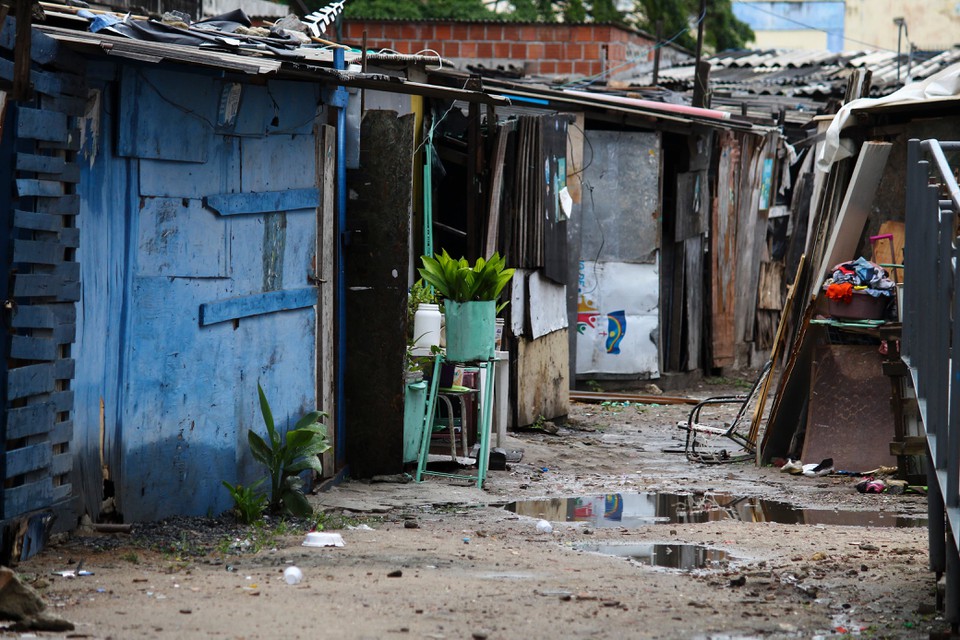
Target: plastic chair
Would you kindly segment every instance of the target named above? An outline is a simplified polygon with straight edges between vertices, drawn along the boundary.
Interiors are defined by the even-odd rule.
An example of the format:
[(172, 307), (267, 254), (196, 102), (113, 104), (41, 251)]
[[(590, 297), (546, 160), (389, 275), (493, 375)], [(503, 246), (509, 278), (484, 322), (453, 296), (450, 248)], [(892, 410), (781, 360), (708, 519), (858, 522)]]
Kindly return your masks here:
[[(751, 431), (753, 415), (751, 409), (755, 407), (765, 382), (771, 371), (773, 362), (771, 360), (766, 362), (749, 392), (741, 395), (711, 397), (701, 401), (691, 411), (687, 420), (678, 422), (677, 427), (686, 431), (686, 438), (684, 452), (689, 461), (704, 463), (725, 463), (742, 461), (752, 459), (756, 451), (756, 434)], [(738, 410), (730, 423), (701, 422), (701, 414), (704, 408), (717, 405), (738, 405)], [(718, 438), (726, 438), (739, 447), (744, 453), (733, 455), (726, 448), (707, 447), (708, 439), (716, 440)]]

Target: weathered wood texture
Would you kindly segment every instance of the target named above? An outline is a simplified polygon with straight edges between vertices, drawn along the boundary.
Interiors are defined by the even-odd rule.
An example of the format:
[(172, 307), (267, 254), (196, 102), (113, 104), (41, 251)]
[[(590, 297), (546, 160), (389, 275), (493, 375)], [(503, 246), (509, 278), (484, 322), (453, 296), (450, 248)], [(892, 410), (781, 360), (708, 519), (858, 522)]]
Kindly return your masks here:
[[(122, 73), (106, 62), (92, 88), (102, 94), (84, 150), (95, 160), (84, 164), (80, 186), (84, 297), (80, 303), (82, 325), (78, 333), (77, 425), (76, 452), (81, 463), (87, 510), (96, 515), (108, 478), (118, 510), (126, 520), (157, 519), (168, 515), (217, 513), (232, 506), (220, 480), (247, 485), (263, 477), (264, 468), (250, 456), (246, 432), (264, 433), (256, 386), (262, 384), (279, 429), (284, 432), (305, 412), (317, 408), (315, 288), (308, 278), (314, 269), (316, 248), (316, 200), (302, 208), (222, 217), (203, 206), (203, 197), (227, 194), (259, 194), (288, 190), (306, 193), (317, 188), (315, 137), (263, 131), (238, 138), (216, 130), (218, 95), (207, 76), (146, 69)], [(280, 121), (292, 122), (317, 108), (314, 88), (271, 85)], [(257, 316), (235, 308), (238, 301), (285, 299), (294, 296), (298, 303), (256, 307)], [(262, 104), (242, 101), (237, 121), (259, 120)], [(204, 145), (206, 164), (187, 161), (193, 145)], [(201, 312), (227, 311), (216, 324), (201, 324)], [(190, 106), (210, 121), (186, 115), (180, 107)], [(152, 135), (159, 146), (146, 149)]]
[(412, 209), (413, 114), (398, 118), (395, 112), (373, 111), (365, 114), (361, 126), (360, 169), (348, 172), (349, 188), (356, 193), (348, 212), (348, 228), (357, 230), (346, 249), (347, 275), (347, 321), (346, 406), (347, 458), (353, 478), (400, 472), (403, 455), (403, 414), (404, 392), (402, 375), (407, 333), (406, 319), (407, 281), (405, 276), (410, 259), (409, 228)]
[[(76, 197), (72, 191), (80, 176), (75, 153), (78, 137), (77, 109), (64, 108), (82, 89), (82, 62), (66, 62), (54, 41), (22, 24), (31, 37), (25, 39), (12, 17), (0, 21), (0, 75), (24, 86), (17, 102), (5, 92), (0, 99), (0, 180), (16, 189), (0, 194), (0, 209), (9, 212), (7, 238), (0, 259), (10, 278), (3, 281), (2, 298), (9, 301), (9, 323), (1, 349), (6, 366), (0, 380), (5, 416), (0, 448), (3, 457), (4, 489), (0, 510), (0, 520), (11, 522), (39, 510), (53, 510), (59, 517), (61, 530), (76, 520), (73, 505), (72, 455), (68, 447), (74, 432), (74, 381), (76, 366), (71, 349), (76, 337), (77, 318), (73, 303), (80, 297), (80, 265), (74, 260), (80, 237), (75, 227)], [(16, 71), (11, 60), (17, 47)], [(9, 550), (7, 540), (1, 546)]]
[(521, 338), (518, 342), (517, 375), (517, 396), (515, 404), (517, 415), (516, 425), (523, 426), (532, 424), (540, 418), (549, 419), (567, 415), (569, 411), (569, 390), (570, 386), (566, 364), (568, 360), (568, 342), (565, 330), (560, 330), (532, 341)]
[(738, 206), (741, 164), (740, 160), (741, 146), (739, 138), (732, 132), (724, 132), (719, 135), (719, 156), (716, 192), (712, 209), (712, 226), (710, 259), (711, 263), (711, 324), (710, 363), (714, 368), (733, 365), (735, 355), (734, 325), (736, 293), (736, 270), (731, 265), (735, 264), (736, 250), (736, 214)]
[[(320, 205), (317, 211), (316, 256), (314, 268), (318, 280), (319, 298), (317, 316), (317, 393), (322, 409), (332, 416), (336, 415), (335, 399), (336, 395), (335, 365), (336, 339), (335, 308), (336, 260), (338, 244), (335, 240), (335, 177), (336, 165), (335, 146), (336, 130), (333, 126), (323, 125), (317, 128), (316, 150), (317, 174), (316, 182), (320, 189)], [(322, 456), (324, 477), (332, 476), (335, 470), (336, 429), (328, 428), (331, 450)]]

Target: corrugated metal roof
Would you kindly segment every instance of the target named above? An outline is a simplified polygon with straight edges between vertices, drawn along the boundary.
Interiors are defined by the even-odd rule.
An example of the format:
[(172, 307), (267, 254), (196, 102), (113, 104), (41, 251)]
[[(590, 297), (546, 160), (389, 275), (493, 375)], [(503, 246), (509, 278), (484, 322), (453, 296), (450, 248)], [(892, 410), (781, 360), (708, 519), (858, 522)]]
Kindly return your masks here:
[[(933, 55), (923, 54), (911, 61), (906, 54), (899, 55), (889, 51), (851, 51), (839, 53), (824, 51), (770, 50), (726, 52), (707, 58), (711, 66), (710, 77), (711, 90), (722, 92), (738, 91), (745, 95), (764, 95), (842, 97), (849, 77), (853, 69), (867, 69), (871, 71), (871, 95), (886, 95), (897, 89), (901, 84), (922, 80), (960, 60), (960, 47)], [(689, 91), (693, 89), (694, 65), (660, 69), (659, 84), (676, 91)], [(641, 86), (648, 85), (652, 79), (648, 73), (632, 78), (629, 83)]]

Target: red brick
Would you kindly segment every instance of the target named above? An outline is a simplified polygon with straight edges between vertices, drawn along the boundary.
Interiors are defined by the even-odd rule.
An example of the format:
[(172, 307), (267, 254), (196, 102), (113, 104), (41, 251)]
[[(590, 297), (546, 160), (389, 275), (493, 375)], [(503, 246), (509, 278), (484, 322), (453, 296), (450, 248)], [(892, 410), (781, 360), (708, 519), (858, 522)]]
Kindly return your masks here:
[(411, 40), (417, 38), (417, 28), (413, 25), (402, 25), (400, 29), (399, 38), (405, 40)]
[(473, 58), (477, 57), (477, 42), (460, 42), (460, 57), (467, 58)]
[(596, 41), (596, 36), (594, 27), (590, 26), (577, 26), (572, 28), (574, 29), (572, 40), (578, 42), (591, 42)]
[(438, 40), (448, 40), (452, 39), (453, 35), (453, 29), (452, 25), (446, 24), (441, 25), (437, 25), (435, 28), (435, 32), (434, 37)]
[(469, 26), (469, 39), (476, 41), (481, 41), (486, 40), (486, 26), (481, 24), (474, 24)]
[[(538, 42), (525, 45), (519, 45), (525, 49), (523, 58), (531, 60), (539, 60), (545, 58), (545, 45)], [(518, 45), (517, 45), (513, 45), (512, 50), (516, 52)], [(513, 56), (517, 56), (515, 52)]]
[(525, 42), (530, 43), (538, 40), (537, 33), (537, 27), (533, 26), (524, 26), (520, 28), (520, 39)]
[(591, 62), (579, 60), (574, 63), (574, 73), (587, 76), (595, 73), (592, 69), (593, 65)]
[(504, 27), (501, 25), (487, 25), (486, 30), (486, 40), (491, 41), (499, 41), (503, 40), (504, 36)]
[(557, 71), (557, 63), (552, 61), (541, 61), (538, 66), (534, 64), (534, 68), (539, 70), (532, 73), (551, 74), (555, 74)]
[(561, 61), (556, 63), (556, 73), (561, 74), (571, 74), (573, 71), (573, 63), (569, 61)]
[(564, 47), (564, 54), (563, 58), (566, 60), (581, 60), (583, 57), (583, 46), (579, 44), (569, 44)]
[(599, 59), (600, 55), (600, 45), (595, 43), (591, 43), (589, 44), (584, 44), (582, 47), (582, 58), (589, 60)]
[(537, 38), (535, 39), (546, 42), (552, 42), (565, 41), (568, 34), (565, 33), (569, 28), (561, 26), (556, 27), (546, 26), (539, 26), (536, 28)]
[[(493, 56), (496, 58), (507, 58), (511, 57), (511, 44), (507, 42), (496, 42), (493, 46)], [(521, 47), (525, 50), (525, 45), (518, 45)], [(526, 57), (521, 55), (520, 59), (524, 59)]]
[(548, 59), (563, 59), (563, 45), (556, 43), (549, 43), (544, 46), (544, 57)]
[(443, 57), (448, 58), (453, 58), (460, 57), (460, 43), (457, 41), (446, 41), (441, 44), (440, 52)]
[(487, 58), (492, 58), (494, 54), (493, 53), (494, 48), (492, 43), (488, 42), (478, 42), (477, 45), (477, 57), (486, 59)]
[(516, 42), (520, 40), (521, 31), (520, 27), (513, 25), (507, 25), (502, 28), (502, 40), (509, 42)]
[(469, 39), (469, 29), (467, 25), (453, 25), (453, 37), (454, 39), (462, 42)]

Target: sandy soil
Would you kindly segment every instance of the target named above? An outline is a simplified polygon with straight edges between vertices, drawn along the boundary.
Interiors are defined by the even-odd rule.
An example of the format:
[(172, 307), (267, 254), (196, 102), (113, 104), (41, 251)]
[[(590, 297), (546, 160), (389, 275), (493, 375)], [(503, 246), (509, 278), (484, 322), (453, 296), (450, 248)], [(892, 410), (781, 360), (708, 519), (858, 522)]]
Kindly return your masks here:
[[(154, 551), (138, 536), (69, 537), (16, 568), (25, 581), (36, 586), (53, 612), (77, 624), (68, 637), (113, 638), (540, 638), (814, 638), (818, 637), (925, 638), (948, 627), (935, 613), (936, 583), (927, 566), (927, 536), (925, 527), (895, 527), (896, 516), (926, 517), (925, 497), (860, 494), (849, 477), (800, 478), (750, 464), (700, 465), (661, 450), (681, 445), (675, 425), (689, 407), (661, 405), (613, 406), (574, 404), (568, 425), (555, 434), (511, 433), (504, 448), (523, 451), (523, 459), (505, 471), (491, 471), (485, 491), (440, 477), (420, 483), (348, 482), (311, 497), (333, 526), (343, 513), (354, 528), (339, 528), (345, 547), (304, 548), (302, 531), (248, 529), (236, 547), (227, 531), (219, 544), (194, 542), (189, 527), (174, 533), (179, 542)], [(640, 492), (694, 494), (675, 503), (660, 495), (668, 510), (706, 509), (718, 520), (695, 523), (661, 521), (632, 527), (597, 516), (588, 522), (562, 522), (559, 503), (548, 499), (619, 494), (625, 502)], [(655, 567), (592, 548), (630, 545), (637, 554), (649, 553), (652, 545), (702, 545), (728, 556), (694, 571)], [(725, 495), (781, 501), (812, 510), (802, 518), (807, 524), (755, 521), (766, 511), (715, 507), (730, 500)], [(65, 579), (50, 572), (72, 567), (82, 559), (91, 576)], [(511, 500), (543, 500), (523, 516), (502, 508)], [(293, 564), (303, 571), (301, 584), (288, 585), (282, 571)], [(834, 525), (849, 511), (864, 511), (857, 526)], [(539, 514), (553, 519), (551, 534), (536, 531)], [(670, 394), (704, 397), (718, 391), (708, 387)], [(672, 553), (691, 558), (686, 548), (670, 547)], [(661, 565), (672, 555), (659, 546)]]

